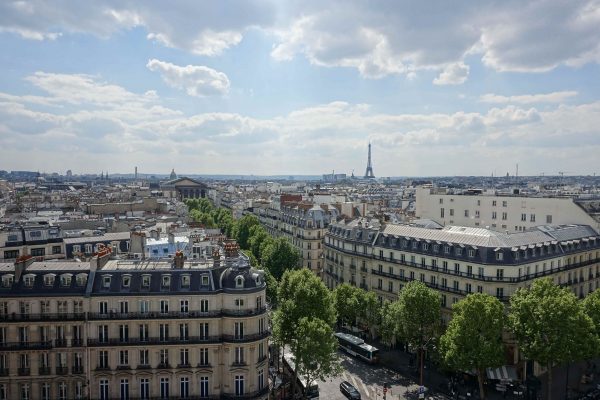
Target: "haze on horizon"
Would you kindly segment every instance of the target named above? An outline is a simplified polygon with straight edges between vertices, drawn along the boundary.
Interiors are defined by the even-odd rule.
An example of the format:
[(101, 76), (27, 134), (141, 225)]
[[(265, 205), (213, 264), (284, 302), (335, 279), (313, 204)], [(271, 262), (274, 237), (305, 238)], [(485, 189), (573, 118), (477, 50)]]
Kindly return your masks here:
[(596, 0), (576, 2), (553, 0), (529, 1), (430, 1), (332, 2), (303, 1), (137, 2), (125, 0), (87, 2), (63, 1), (5, 1), (0, 3), (0, 145), (3, 150), (0, 169), (83, 173), (149, 171), (167, 173), (172, 170), (208, 175), (315, 175), (332, 172), (364, 174), (369, 140), (373, 146), (373, 168), (376, 176), (402, 176), (503, 175), (519, 164), (520, 175), (600, 174), (600, 3)]

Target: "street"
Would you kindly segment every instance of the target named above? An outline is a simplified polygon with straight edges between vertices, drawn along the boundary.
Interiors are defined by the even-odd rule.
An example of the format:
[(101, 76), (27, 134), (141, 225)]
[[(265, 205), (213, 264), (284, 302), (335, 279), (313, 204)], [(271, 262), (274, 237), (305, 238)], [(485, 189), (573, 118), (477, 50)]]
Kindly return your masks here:
[(347, 398), (340, 392), (339, 386), (341, 382), (345, 380), (349, 382), (357, 388), (361, 394), (363, 400), (384, 400), (383, 388), (385, 383), (389, 385), (385, 399), (392, 400), (409, 398), (414, 399), (418, 398), (417, 392), (419, 385), (411, 379), (401, 376), (392, 371), (377, 365), (373, 366), (340, 352), (341, 364), (344, 370), (341, 375), (324, 381), (319, 381), (320, 399), (335, 400), (342, 400)]

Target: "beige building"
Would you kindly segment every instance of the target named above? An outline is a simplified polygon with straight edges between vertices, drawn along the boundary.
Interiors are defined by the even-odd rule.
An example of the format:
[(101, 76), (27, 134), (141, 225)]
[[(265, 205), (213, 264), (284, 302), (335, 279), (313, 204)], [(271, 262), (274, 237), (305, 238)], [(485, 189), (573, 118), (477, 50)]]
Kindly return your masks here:
[(256, 213), (261, 223), (270, 235), (277, 237), (286, 237), (297, 248), (301, 255), (302, 266), (311, 270), (320, 276), (323, 270), (323, 240), (328, 227), (331, 221), (335, 221), (338, 213), (336, 208), (324, 206), (318, 206), (313, 203), (301, 202), (283, 202), (279, 208), (256, 208)]
[(268, 391), (268, 340), (270, 336), (263, 272), (250, 267), (247, 260), (238, 255), (238, 244), (227, 242), (222, 249), (215, 248), (211, 259), (184, 261), (181, 254), (170, 260), (136, 261), (109, 260), (110, 250), (104, 250), (90, 262), (25, 262), (0, 265), (0, 321), (0, 399), (52, 399), (249, 398), (266, 398)]
[(430, 219), (442, 225), (452, 225), (487, 228), (497, 231), (520, 232), (539, 225), (546, 224), (562, 225), (567, 224), (580, 224), (592, 226), (596, 231), (600, 233), (600, 200), (584, 199), (576, 199), (569, 197), (535, 197), (519, 195), (498, 194), (494, 192), (468, 191), (459, 193), (453, 193), (447, 189), (442, 188), (420, 187), (416, 189), (416, 218)]

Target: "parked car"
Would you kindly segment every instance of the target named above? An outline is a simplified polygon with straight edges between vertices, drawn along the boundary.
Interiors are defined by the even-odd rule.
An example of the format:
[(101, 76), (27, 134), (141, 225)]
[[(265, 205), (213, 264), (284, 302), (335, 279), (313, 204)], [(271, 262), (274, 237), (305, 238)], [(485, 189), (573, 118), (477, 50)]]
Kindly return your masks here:
[(343, 395), (347, 398), (351, 400), (359, 400), (361, 399), (361, 395), (357, 388), (355, 387), (350, 383), (346, 381), (343, 381), (340, 385), (340, 390)]

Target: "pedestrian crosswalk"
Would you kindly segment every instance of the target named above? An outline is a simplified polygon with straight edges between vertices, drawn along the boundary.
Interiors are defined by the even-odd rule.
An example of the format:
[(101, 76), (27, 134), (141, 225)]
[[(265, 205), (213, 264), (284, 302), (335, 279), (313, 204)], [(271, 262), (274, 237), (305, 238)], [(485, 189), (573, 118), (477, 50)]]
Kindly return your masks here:
[(342, 374), (342, 379), (349, 382), (360, 391), (364, 400), (370, 400), (375, 399), (374, 393), (375, 392), (372, 387), (365, 385), (363, 381), (357, 380), (354, 375), (349, 375), (345, 370)]

